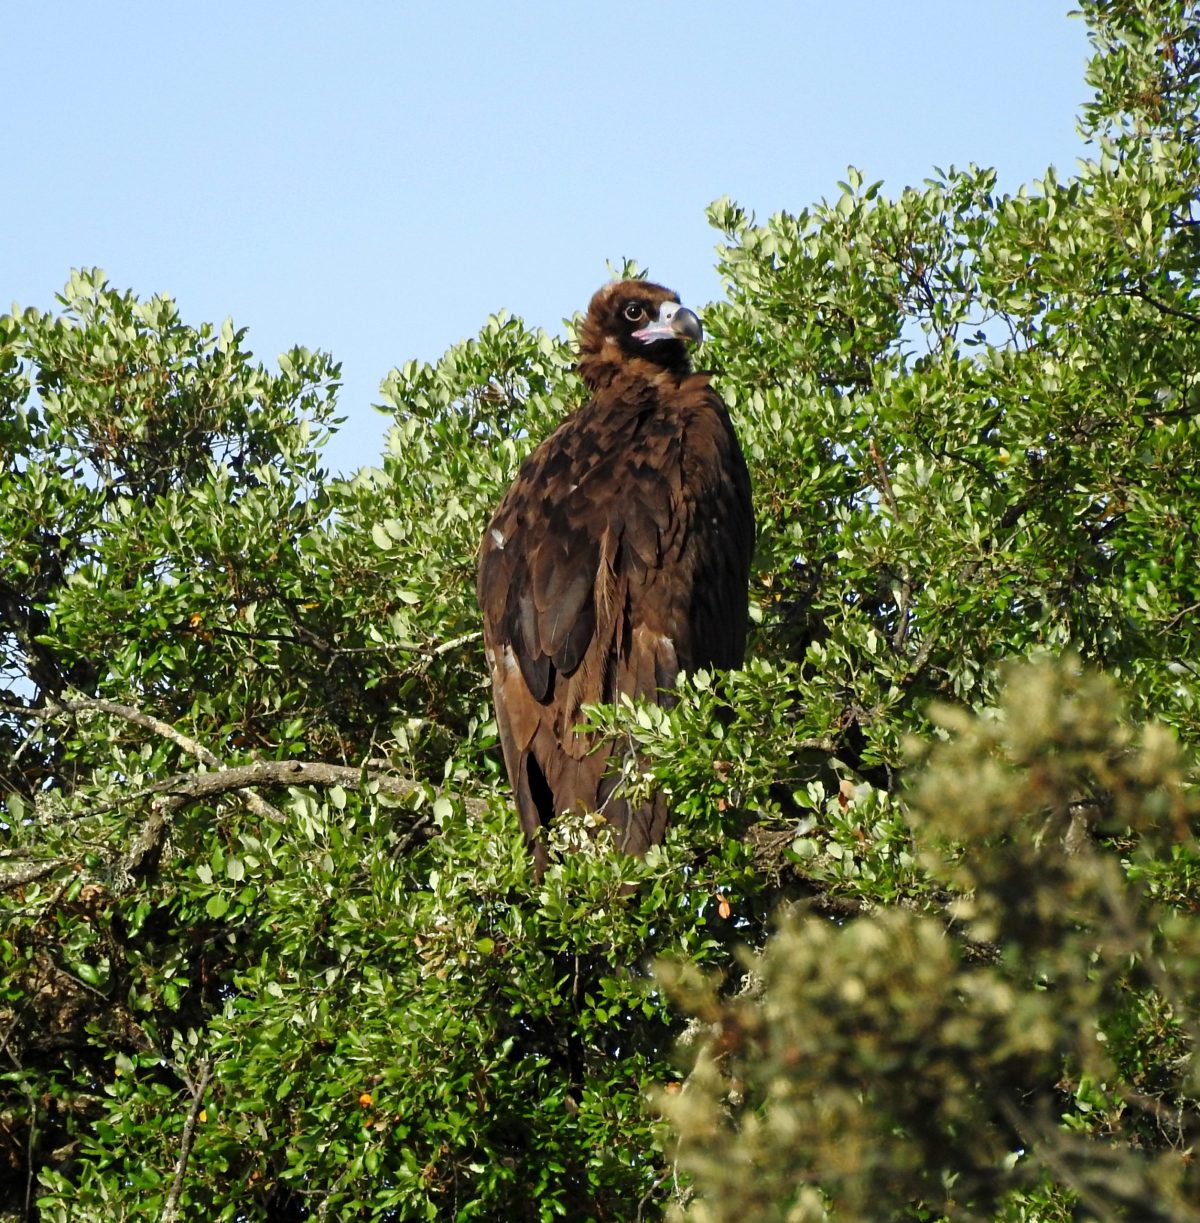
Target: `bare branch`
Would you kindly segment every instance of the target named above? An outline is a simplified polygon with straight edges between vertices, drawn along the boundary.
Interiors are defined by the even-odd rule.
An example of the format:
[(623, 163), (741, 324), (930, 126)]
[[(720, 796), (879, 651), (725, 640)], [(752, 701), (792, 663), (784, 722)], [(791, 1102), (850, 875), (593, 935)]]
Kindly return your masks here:
[[(908, 634), (911, 620), (912, 582), (906, 564), (900, 575), (900, 588), (897, 603), (897, 619), (892, 641), (893, 648), (897, 651), (903, 650)], [(902, 516), (886, 466), (873, 437), (869, 442), (869, 452), (876, 470), (878, 478), (876, 485), (892, 514), (894, 520), (898, 525)]]
[(1162, 313), (1181, 320), (1195, 326), (1200, 326), (1200, 315), (1174, 307), (1154, 296), (1141, 285), (1127, 286), (1122, 291), (1122, 295), (1135, 298), (1148, 304)]
[[(322, 786), (371, 784), (384, 794), (407, 800), (424, 791), (422, 784), (407, 779), (356, 767), (293, 759), (280, 761), (263, 760), (206, 773), (181, 773), (148, 787), (146, 792), (170, 795), (174, 801), (167, 802), (168, 810), (190, 802), (255, 785), (311, 785)], [(480, 800), (463, 799), (469, 809), (484, 810), (485, 804)], [(286, 819), (280, 812), (278, 819)]]
[[(100, 698), (75, 697), (33, 706), (0, 701), (0, 710), (39, 720), (100, 713), (114, 716), (161, 736), (194, 757), (213, 771), (180, 773), (86, 811), (91, 816), (154, 795), (151, 810), (121, 862), (126, 877), (133, 877), (162, 844), (172, 812), (189, 803), (236, 791), (252, 812), (274, 823), (285, 824), (289, 817), (258, 794), (254, 787), (266, 785), (371, 786), (383, 793), (405, 800), (427, 793), (424, 786), (373, 767), (356, 767), (296, 760), (256, 762), (228, 768), (211, 750), (164, 721), (126, 704)], [(41, 879), (61, 868), (67, 860), (54, 859), (0, 872), (0, 892)], [(423, 812), (409, 828), (401, 847), (405, 849), (428, 832), (433, 820)], [(475, 816), (487, 809), (483, 800), (454, 796)], [(476, 635), (472, 634), (445, 644), (448, 649)]]
[(142, 825), (132, 843), (122, 863), (123, 872), (126, 878), (136, 875), (145, 861), (159, 848), (166, 831), (167, 823), (163, 800), (158, 799), (151, 805), (151, 813)]
[(29, 1110), (29, 1123), (26, 1154), (26, 1178), (24, 1212), (24, 1219), (33, 1219), (33, 1198), (36, 1179), (37, 1162), (35, 1158), (38, 1136), (38, 1100), (35, 1092), (28, 1085), (22, 1085), (22, 1089), (27, 1098)]
[(65, 713), (77, 714), (94, 712), (107, 713), (139, 726), (167, 739), (211, 767), (222, 767), (219, 758), (207, 748), (176, 729), (173, 725), (128, 705), (101, 698), (76, 697), (68, 699), (47, 701), (43, 708), (49, 716)]
[(199, 1078), (187, 1083), (192, 1096), (192, 1102), (184, 1127), (179, 1154), (177, 1159), (174, 1180), (160, 1216), (160, 1223), (173, 1223), (177, 1216), (187, 1165), (194, 1142), (196, 1130), (203, 1107), (204, 1093), (213, 1075), (211, 1062), (206, 1059), (201, 1065)]
[(884, 498), (895, 519), (899, 521), (900, 513), (898, 505), (890, 479), (881, 455), (873, 437), (869, 442), (868, 449), (878, 476), (877, 486)]
[[(42, 719), (51, 719), (67, 714), (106, 713), (148, 730), (166, 739), (211, 768), (223, 769), (223, 763), (213, 752), (197, 741), (185, 735), (171, 724), (128, 705), (101, 698), (75, 697), (69, 699), (51, 700), (39, 707), (3, 705), (4, 710)], [(245, 789), (240, 792), (251, 811), (263, 818), (283, 823), (285, 816), (251, 790)]]
[(1198, 611), (1200, 611), (1200, 603), (1194, 603), (1182, 609), (1165, 622), (1164, 628), (1169, 629), (1174, 629), (1183, 620), (1194, 615)]
[(12, 869), (0, 869), (0, 893), (38, 881), (53, 874), (67, 864), (67, 859), (49, 859)]
[[(147, 788), (144, 792), (158, 795), (123, 864), (127, 874), (132, 875), (160, 844), (172, 813), (184, 805), (234, 790), (241, 792), (250, 785), (372, 785), (382, 793), (401, 799), (410, 799), (427, 791), (420, 783), (382, 773), (328, 763), (288, 760), (284, 761), (262, 761), (209, 773), (179, 774)], [(404, 849), (431, 826), (429, 816), (423, 813), (418, 816), (403, 842)], [(486, 801), (456, 795), (442, 795), (456, 799), (474, 816), (486, 810)]]

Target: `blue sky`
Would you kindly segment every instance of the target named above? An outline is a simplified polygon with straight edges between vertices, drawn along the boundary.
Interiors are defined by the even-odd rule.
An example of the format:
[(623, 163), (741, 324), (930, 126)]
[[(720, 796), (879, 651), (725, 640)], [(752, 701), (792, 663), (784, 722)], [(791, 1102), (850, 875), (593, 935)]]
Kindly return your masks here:
[(386, 371), (410, 358), (432, 360), (501, 307), (556, 332), (626, 255), (697, 307), (721, 294), (704, 207), (723, 194), (763, 216), (834, 195), (849, 163), (894, 192), (953, 162), (996, 166), (1005, 190), (1039, 177), (1050, 163), (1067, 173), (1084, 149), (1075, 131), (1088, 48), (1083, 23), (1054, 0), (856, 0), (730, 4), (663, 1), (588, 6), (540, 0), (519, 6), (485, 3), (20, 4), (6, 11), (3, 44), (9, 154), (0, 251), (0, 302), (49, 308), (73, 266), (103, 266), (114, 286), (175, 296), (190, 323), (233, 316), (262, 360), (296, 343), (330, 351), (344, 363), (340, 412), (349, 418), (326, 457), (340, 471), (378, 460), (387, 420), (370, 409)]

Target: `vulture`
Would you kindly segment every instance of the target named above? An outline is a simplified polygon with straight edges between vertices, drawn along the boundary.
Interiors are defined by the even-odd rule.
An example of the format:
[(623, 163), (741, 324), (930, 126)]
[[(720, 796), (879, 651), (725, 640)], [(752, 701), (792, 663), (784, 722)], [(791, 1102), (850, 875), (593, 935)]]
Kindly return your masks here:
[(741, 666), (747, 626), (749, 569), (755, 531), (748, 473), (727, 409), (705, 373), (692, 373), (686, 344), (702, 339), (700, 318), (663, 287), (636, 279), (604, 285), (594, 296), (578, 333), (579, 369), (591, 399), (563, 420), (523, 463), (485, 530), (478, 557), (477, 587), (499, 736), (522, 828), (539, 878), (549, 861), (542, 831), (565, 811), (598, 811), (625, 852), (638, 855), (664, 838), (668, 812), (660, 796), (635, 806), (624, 798), (620, 781), (628, 747), (578, 730), (583, 703), (612, 703), (627, 695), (669, 705), (679, 672)]

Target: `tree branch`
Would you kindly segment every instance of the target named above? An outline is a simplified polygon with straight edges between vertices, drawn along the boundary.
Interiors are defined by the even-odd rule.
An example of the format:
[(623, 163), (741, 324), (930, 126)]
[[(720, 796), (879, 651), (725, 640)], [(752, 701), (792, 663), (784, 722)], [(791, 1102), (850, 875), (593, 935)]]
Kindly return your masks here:
[(1121, 294), (1143, 301), (1164, 314), (1181, 320), (1195, 326), (1200, 326), (1200, 315), (1174, 307), (1158, 299), (1141, 285), (1124, 287)]
[[(251, 785), (311, 785), (327, 787), (337, 785), (373, 785), (381, 792), (400, 799), (410, 799), (426, 790), (420, 783), (378, 772), (328, 763), (287, 760), (283, 761), (257, 761), (248, 765), (222, 769), (215, 772), (179, 774), (146, 788), (142, 793), (159, 795), (122, 864), (129, 875), (136, 874), (143, 861), (159, 846), (172, 813), (187, 804), (234, 790), (241, 792)], [(428, 814), (420, 813), (403, 842), (406, 849), (430, 824)], [(486, 801), (454, 795), (470, 814), (477, 815), (486, 810)], [(277, 819), (283, 821), (287, 818), (280, 812)]]
[[(239, 794), (253, 813), (276, 824), (288, 823), (285, 813), (261, 797), (253, 787), (268, 785), (360, 786), (365, 783), (384, 793), (406, 801), (425, 791), (424, 786), (373, 767), (356, 767), (296, 760), (254, 762), (247, 765), (227, 767), (216, 754), (169, 723), (131, 706), (102, 698), (74, 697), (32, 706), (0, 701), (0, 710), (21, 716), (47, 721), (66, 716), (109, 714), (165, 738), (206, 766), (210, 772), (182, 772), (87, 812), (92, 815), (154, 795), (151, 810), (122, 860), (124, 875), (133, 877), (162, 844), (172, 813), (189, 803), (232, 792)], [(0, 869), (0, 892), (39, 880), (61, 868), (67, 860), (55, 858), (6, 871)], [(432, 822), (427, 812), (415, 818), (402, 843), (403, 850), (428, 831)], [(487, 809), (483, 800), (454, 796), (474, 816)]]
[(68, 860), (59, 858), (45, 860), (12, 869), (0, 868), (0, 893), (40, 880), (52, 874), (66, 864)]
[(200, 1114), (203, 1109), (204, 1093), (213, 1075), (211, 1061), (206, 1059), (201, 1066), (199, 1077), (195, 1081), (185, 1080), (192, 1095), (192, 1103), (183, 1131), (179, 1155), (177, 1159), (174, 1180), (160, 1216), (160, 1223), (174, 1223), (177, 1217), (187, 1165), (194, 1142)]
[[(148, 730), (168, 740), (209, 767), (218, 770), (224, 770), (224, 764), (213, 752), (195, 740), (185, 735), (171, 724), (130, 706), (102, 698), (77, 697), (69, 699), (50, 700), (40, 709), (26, 711), (36, 716), (54, 717), (62, 714), (107, 713)], [(285, 821), (284, 814), (249, 789), (242, 789), (241, 794), (251, 811), (263, 818), (278, 822)]]
[[(911, 619), (912, 581), (905, 564), (900, 575), (900, 589), (897, 604), (897, 620), (891, 646), (898, 652), (903, 649), (908, 635)], [(879, 478), (875, 483), (892, 514), (893, 520), (899, 527), (901, 517), (899, 507), (887, 469), (874, 438), (870, 438), (868, 450)]]
[(76, 697), (68, 699), (49, 700), (39, 709), (31, 709), (26, 711), (35, 716), (53, 717), (65, 713), (73, 714), (97, 712), (107, 713), (149, 730), (167, 739), (211, 767), (220, 767), (220, 762), (214, 753), (196, 741), (186, 736), (171, 724), (130, 706), (102, 698)]
[[(397, 798), (410, 799), (425, 788), (417, 782), (375, 771), (327, 763), (292, 759), (280, 761), (263, 760), (206, 773), (181, 773), (147, 787), (144, 792), (171, 796), (164, 805), (170, 810), (194, 801), (255, 785), (310, 785), (323, 786), (372, 784), (381, 792)], [(487, 807), (483, 800), (462, 799), (470, 811), (478, 813)], [(271, 818), (287, 820), (281, 812)]]

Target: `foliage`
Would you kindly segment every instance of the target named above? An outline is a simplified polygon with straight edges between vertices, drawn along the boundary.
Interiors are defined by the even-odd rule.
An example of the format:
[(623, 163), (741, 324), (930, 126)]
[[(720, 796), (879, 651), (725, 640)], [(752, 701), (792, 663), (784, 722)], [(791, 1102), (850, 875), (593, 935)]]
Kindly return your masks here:
[[(924, 1208), (916, 1217), (1014, 1217), (1017, 1204), (1056, 1181), (1090, 1218), (1196, 1219), (1197, 1177), (1190, 1151), (1200, 1112), (1193, 1058), (1200, 959), (1200, 921), (1162, 894), (1155, 881), (1194, 871), (1200, 852), (1192, 833), (1200, 802), (1186, 784), (1175, 739), (1159, 724), (1134, 732), (1120, 717), (1111, 683), (1066, 663), (1016, 671), (999, 708), (980, 718), (946, 706), (934, 718), (952, 737), (934, 745), (909, 801), (918, 842), (932, 873), (960, 898), (948, 911), (962, 937), (948, 939), (945, 919), (901, 908), (883, 909), (837, 926), (798, 907), (785, 912), (762, 954), (746, 959), (748, 989), (730, 998), (691, 965), (663, 966), (664, 981), (706, 1027), (686, 1089), (659, 1097), (678, 1134), (677, 1161), (704, 1189), (687, 1218), (874, 1220)], [(1160, 1027), (1150, 1040), (1148, 1010)]]
[[(390, 426), (381, 465), (335, 480), (319, 464), (336, 409), (337, 364), (300, 348), (260, 367), (233, 325), (188, 327), (167, 298), (142, 302), (91, 272), (74, 273), (55, 312), (0, 317), (0, 852), (0, 1217), (286, 1219), (761, 1217), (1195, 1218), (1193, 1024), (1198, 869), (1193, 834), (1200, 486), (1196, 221), (1197, 9), (1185, 0), (1089, 0), (1092, 160), (1006, 195), (986, 168), (951, 169), (893, 198), (852, 170), (836, 199), (759, 223), (729, 200), (713, 205), (727, 298), (705, 311), (704, 365), (731, 406), (752, 467), (759, 523), (750, 660), (736, 676), (689, 676), (674, 707), (596, 708), (588, 716), (635, 746), (628, 783), (667, 789), (675, 816), (666, 843), (639, 861), (617, 857), (594, 819), (556, 827), (557, 863), (536, 884), (511, 814), (490, 711), (472, 587), (476, 540), (519, 461), (582, 396), (569, 344), (500, 313), (435, 365), (402, 365), (382, 386)], [(1011, 660), (1067, 654), (1074, 660), (1002, 681)], [(645, 1106), (654, 1088), (675, 1136)]]

